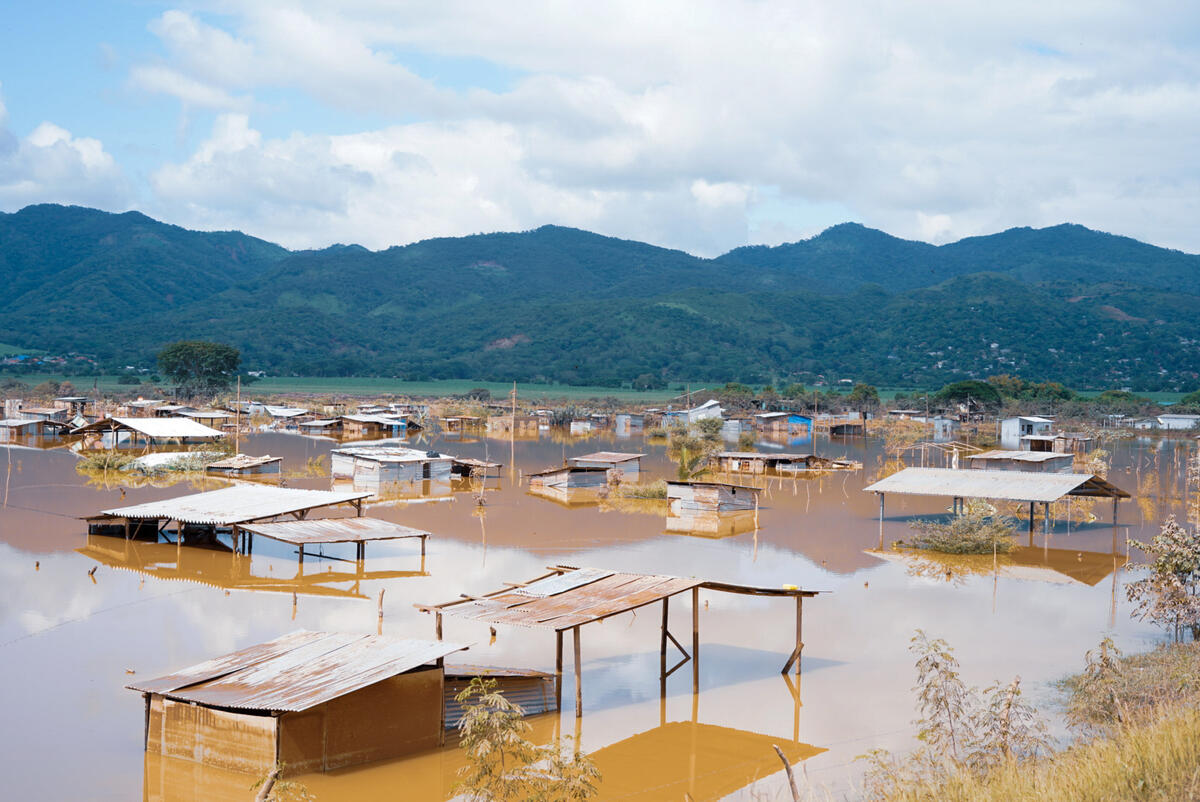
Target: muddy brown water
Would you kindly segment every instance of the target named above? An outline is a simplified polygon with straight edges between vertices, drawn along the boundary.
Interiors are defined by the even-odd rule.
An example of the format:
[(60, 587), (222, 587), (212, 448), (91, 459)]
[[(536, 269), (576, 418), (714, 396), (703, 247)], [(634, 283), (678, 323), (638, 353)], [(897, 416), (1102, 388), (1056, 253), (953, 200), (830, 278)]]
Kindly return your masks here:
[[(138, 486), (121, 478), (90, 481), (75, 471), (76, 458), (65, 449), (0, 447), (0, 578), (0, 683), (5, 723), (0, 762), (5, 798), (31, 800), (83, 799), (250, 800), (252, 779), (176, 760), (143, 757), (143, 701), (122, 687), (134, 677), (147, 678), (298, 629), (376, 632), (378, 593), (385, 589), (383, 633), (431, 639), (434, 622), (412, 606), (497, 589), (504, 582), (525, 580), (558, 563), (831, 591), (805, 603), (803, 671), (796, 691), (779, 672), (794, 640), (794, 611), (790, 601), (702, 592), (700, 694), (693, 697), (690, 668), (671, 675), (663, 699), (658, 678), (658, 607), (582, 628), (583, 717), (573, 717), (569, 649), (563, 714), (533, 719), (536, 736), (577, 735), (603, 771), (602, 800), (784, 799), (784, 780), (770, 744), (778, 744), (795, 760), (801, 780), (814, 786), (853, 790), (860, 754), (874, 748), (906, 749), (914, 745), (911, 638), (917, 627), (950, 642), (974, 685), (1020, 675), (1027, 693), (1064, 735), (1053, 681), (1081, 667), (1084, 653), (1108, 633), (1126, 650), (1145, 649), (1162, 636), (1154, 628), (1131, 620), (1124, 596), (1126, 537), (1149, 538), (1164, 516), (1184, 509), (1183, 462), (1191, 441), (1143, 438), (1106, 444), (1114, 457), (1109, 479), (1137, 496), (1123, 505), (1115, 538), (1108, 501), (1095, 506), (1099, 521), (1058, 520), (1048, 542), (1041, 535), (993, 568), (991, 558), (939, 561), (875, 554), (881, 537), (877, 498), (861, 490), (880, 470), (880, 445), (872, 439), (816, 440), (816, 453), (860, 460), (865, 470), (810, 479), (771, 478), (755, 529), (720, 538), (665, 534), (665, 511), (645, 504), (561, 504), (527, 494), (519, 475), (598, 449), (643, 451), (651, 477), (673, 473), (661, 444), (607, 434), (584, 439), (492, 440), (481, 438), (423, 440), (421, 447), (506, 463), (480, 509), (470, 493), (371, 505), (368, 514), (433, 531), (424, 565), (413, 542), (368, 546), (367, 578), (355, 584), (344, 563), (309, 558), (299, 580), (295, 555), (281, 544), (257, 543), (249, 571), (235, 567), (228, 554), (190, 547), (178, 564), (174, 547), (139, 546), (131, 553), (120, 539), (88, 536), (80, 517), (106, 508), (223, 486), (209, 480)], [(295, 778), (320, 800), (441, 800), (449, 797), (462, 756), (452, 747), (382, 764)], [(486, 625), (446, 618), (446, 638), (476, 643), (463, 662), (554, 670), (553, 634), (500, 627), (494, 642)], [(336, 443), (266, 432), (243, 443), (243, 452), (284, 456), (284, 472), (295, 472)], [(882, 526), (884, 542), (903, 538), (912, 517), (942, 514), (949, 503), (936, 499), (891, 497)], [(691, 621), (686, 600), (672, 606), (672, 628), (684, 635)], [(328, 487), (330, 479), (292, 477), (289, 486)]]

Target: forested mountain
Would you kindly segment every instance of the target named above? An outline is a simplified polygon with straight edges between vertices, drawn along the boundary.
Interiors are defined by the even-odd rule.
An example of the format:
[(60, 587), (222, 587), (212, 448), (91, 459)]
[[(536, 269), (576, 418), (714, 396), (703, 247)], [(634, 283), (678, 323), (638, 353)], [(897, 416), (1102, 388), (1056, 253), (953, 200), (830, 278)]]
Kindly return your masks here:
[(958, 378), (1005, 373), (1087, 387), (1129, 386), (1143, 390), (1193, 387), (1200, 372), (1195, 281), (1200, 258), (1072, 225), (1014, 230), (940, 246), (902, 240), (856, 224), (838, 225), (809, 240), (773, 247), (745, 247), (715, 259), (551, 225), (525, 232), (434, 239), (376, 252), (351, 245), (296, 253), (236, 232), (201, 233), (159, 223), (137, 213), (114, 215), (75, 207), (37, 206), (0, 217), (0, 274), (10, 290), (0, 302), (0, 341), (55, 352), (75, 351), (114, 361), (148, 363), (161, 344), (184, 337), (214, 338), (242, 348), (247, 366), (278, 373), (568, 381), (604, 384), (673, 380), (812, 381), (818, 376), (905, 385), (932, 385)]

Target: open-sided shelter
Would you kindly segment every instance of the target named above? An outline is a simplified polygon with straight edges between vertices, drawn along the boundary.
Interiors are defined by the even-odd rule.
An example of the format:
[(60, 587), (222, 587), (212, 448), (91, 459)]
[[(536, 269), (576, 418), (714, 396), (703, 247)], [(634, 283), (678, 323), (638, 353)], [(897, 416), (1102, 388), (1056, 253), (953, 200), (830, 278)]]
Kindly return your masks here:
[(567, 459), (567, 465), (571, 467), (588, 468), (602, 468), (620, 472), (621, 477), (636, 479), (641, 471), (641, 461), (645, 454), (635, 453), (600, 451)]
[(967, 456), (966, 460), (971, 468), (986, 470), (1020, 471), (1046, 473), (1073, 473), (1074, 457), (1072, 453), (1058, 453), (1050, 451), (1018, 451), (992, 450)]
[(190, 419), (179, 417), (160, 418), (150, 417), (108, 417), (72, 430), (70, 434), (83, 435), (83, 448), (151, 445), (165, 443), (196, 443), (209, 442), (225, 437), (225, 433)]
[[(451, 616), (497, 624), (513, 625), (554, 631), (556, 638), (556, 706), (561, 709), (563, 633), (569, 630), (573, 633), (576, 717), (582, 715), (580, 630), (582, 626), (661, 602), (662, 618), (660, 645), (661, 672), (664, 677), (690, 659), (693, 665), (693, 691), (699, 692), (699, 592), (705, 590), (747, 595), (791, 598), (795, 601), (796, 623), (794, 645), (782, 671), (786, 675), (794, 666), (799, 674), (802, 648), (802, 600), (820, 592), (793, 587), (767, 588), (691, 578), (623, 572), (558, 565), (548, 573), (524, 583), (508, 583), (506, 588), (478, 596), (468, 596), (442, 604), (416, 605), (417, 609), (434, 615), (436, 638), (443, 637), (443, 616)], [(690, 592), (692, 613), (692, 642), (690, 655), (669, 630), (669, 599)], [(666, 666), (668, 640), (683, 654), (684, 659), (668, 672)]]
[(265, 775), (282, 763), (287, 774), (332, 770), (434, 748), (444, 743), (443, 660), (447, 655), (467, 649), (469, 645), (356, 634), (300, 631), (192, 666), (164, 677), (135, 682), (126, 687), (144, 694), (145, 706), (145, 751), (257, 776)]

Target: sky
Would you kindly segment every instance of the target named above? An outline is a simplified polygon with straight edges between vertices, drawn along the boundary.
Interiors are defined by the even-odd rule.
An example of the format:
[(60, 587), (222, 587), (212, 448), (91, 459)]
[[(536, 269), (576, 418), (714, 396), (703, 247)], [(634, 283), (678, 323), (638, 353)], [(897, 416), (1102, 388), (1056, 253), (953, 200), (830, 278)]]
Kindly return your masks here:
[(386, 0), (227, 0), (94, 2), (9, 3), (0, 26), (0, 212), (43, 201), (130, 210), (193, 229), (238, 229), (296, 249), (354, 242), (376, 250), (431, 237), (567, 225), (712, 256), (744, 244), (775, 244), (807, 238), (838, 222), (856, 221), (902, 237), (940, 243), (1008, 228), (1069, 222), (1200, 253), (1200, 6), (1182, 2), (897, 2), (733, 0), (437, 2)]

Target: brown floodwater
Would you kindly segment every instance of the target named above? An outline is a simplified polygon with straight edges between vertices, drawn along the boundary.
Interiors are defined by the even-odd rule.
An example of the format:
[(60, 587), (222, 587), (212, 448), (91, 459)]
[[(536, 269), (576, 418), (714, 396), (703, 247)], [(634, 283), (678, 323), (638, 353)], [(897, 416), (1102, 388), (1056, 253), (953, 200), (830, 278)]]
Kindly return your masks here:
[[(582, 628), (583, 717), (576, 719), (569, 690), (561, 714), (531, 719), (536, 736), (575, 735), (603, 771), (602, 800), (783, 799), (785, 780), (771, 745), (778, 744), (796, 763), (799, 780), (817, 787), (852, 789), (861, 767), (854, 757), (874, 748), (907, 749), (913, 745), (913, 667), (907, 644), (918, 627), (953, 644), (969, 682), (983, 685), (1020, 674), (1027, 694), (1050, 717), (1056, 735), (1065, 735), (1053, 681), (1082, 667), (1084, 653), (1108, 633), (1126, 650), (1141, 650), (1162, 636), (1153, 627), (1129, 619), (1125, 538), (1149, 538), (1166, 514), (1183, 514), (1186, 440), (1141, 438), (1105, 444), (1114, 456), (1109, 480), (1133, 493), (1113, 533), (1110, 504), (1061, 506), (1053, 532), (1001, 558), (915, 558), (878, 545), (905, 537), (912, 517), (945, 514), (947, 501), (891, 496), (881, 528), (876, 497), (862, 490), (880, 471), (880, 444), (872, 439), (815, 442), (816, 453), (860, 460), (864, 471), (767, 480), (756, 522), (742, 517), (705, 537), (670, 533), (662, 503), (536, 497), (526, 491), (521, 475), (599, 449), (644, 451), (647, 478), (672, 474), (662, 444), (604, 434), (589, 438), (423, 440), (420, 447), (504, 462), (500, 478), (488, 480), (483, 507), (462, 486), (395, 495), (368, 508), (368, 514), (433, 531), (424, 561), (415, 543), (370, 544), (361, 578), (340, 561), (307, 558), (303, 574), (283, 543), (257, 542), (249, 566), (224, 552), (87, 535), (80, 517), (98, 510), (222, 486), (219, 481), (134, 482), (126, 477), (84, 478), (67, 449), (0, 447), (0, 579), (0, 682), (5, 721), (0, 763), (5, 798), (28, 800), (90, 799), (250, 800), (253, 778), (142, 754), (144, 704), (124, 685), (298, 629), (361, 631), (432, 639), (434, 622), (412, 606), (498, 589), (502, 583), (527, 580), (558, 563), (828, 591), (805, 604), (803, 671), (799, 681), (779, 674), (795, 635), (791, 601), (701, 592), (700, 694), (693, 696), (691, 669), (677, 670), (660, 690), (657, 607)], [(444, 800), (451, 795), (461, 753), (452, 746), (404, 759), (297, 778), (320, 800)], [(446, 617), (446, 638), (475, 643), (462, 662), (554, 670), (552, 633), (501, 627), (493, 641), (486, 625)], [(330, 479), (295, 475), (335, 442), (266, 432), (243, 442), (243, 452), (283, 456), (288, 486), (329, 487)], [(691, 613), (685, 599), (672, 606), (672, 629), (686, 633)], [(381, 626), (376, 603), (385, 590)]]

